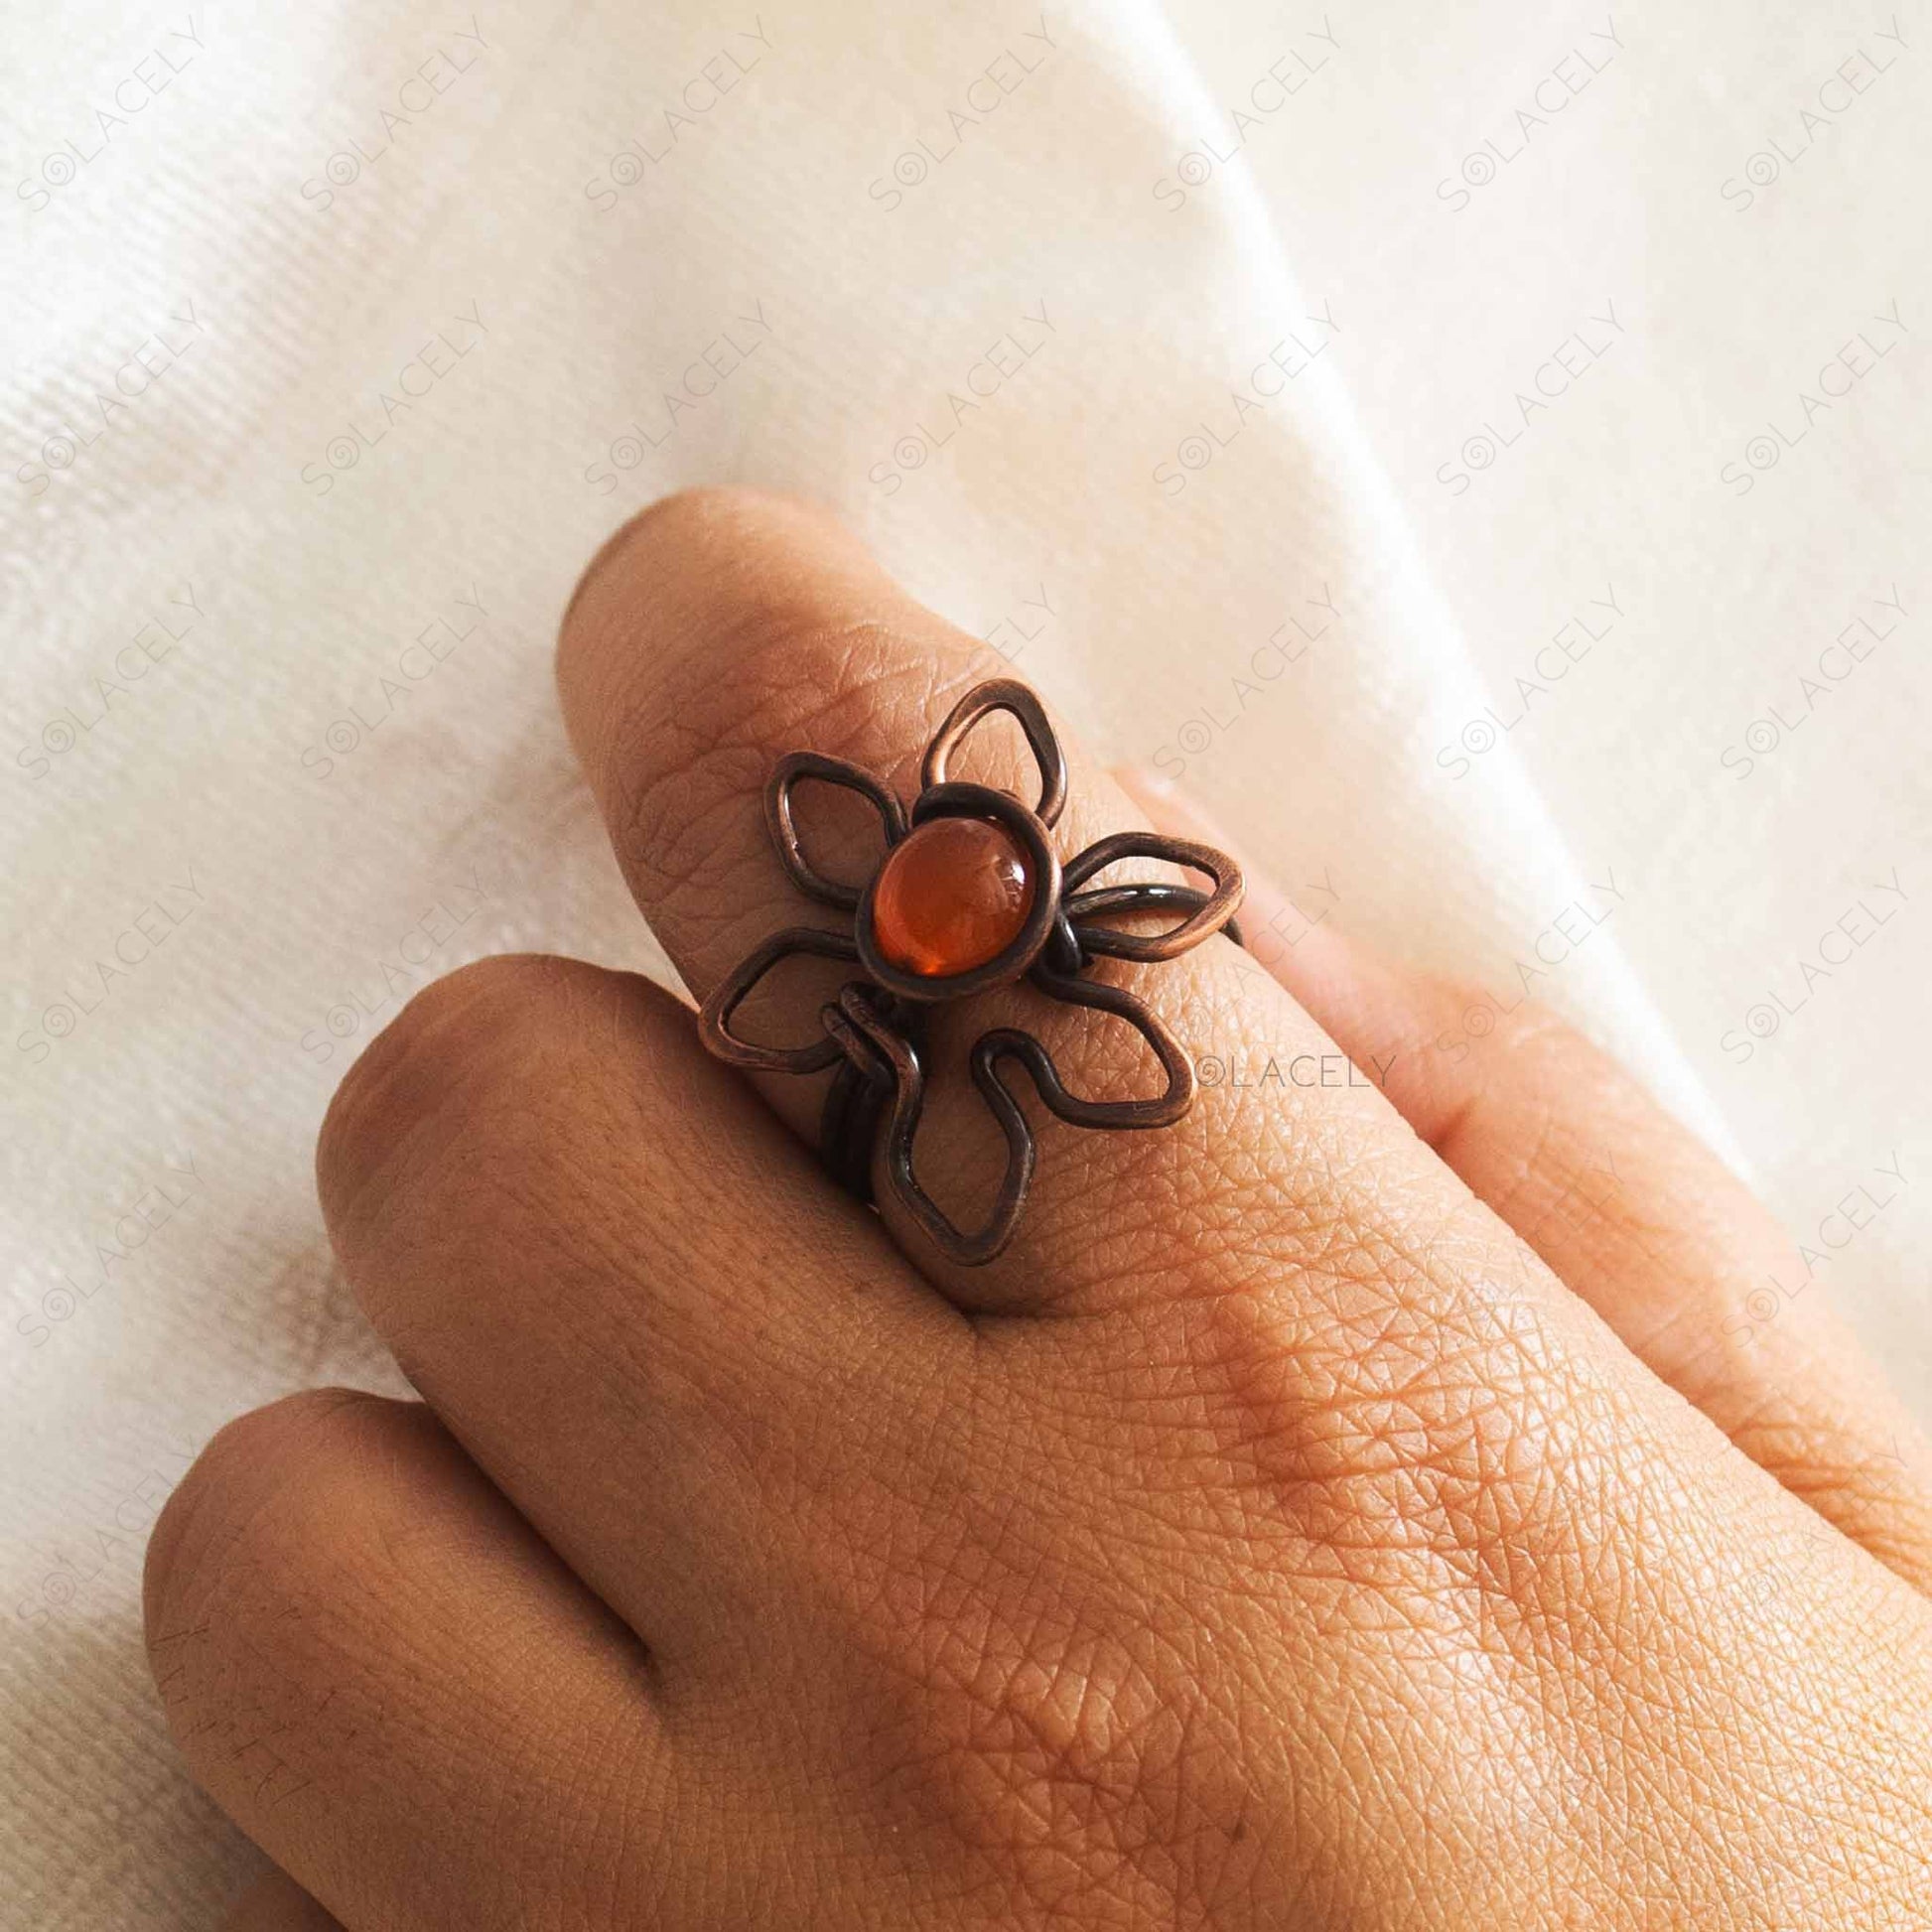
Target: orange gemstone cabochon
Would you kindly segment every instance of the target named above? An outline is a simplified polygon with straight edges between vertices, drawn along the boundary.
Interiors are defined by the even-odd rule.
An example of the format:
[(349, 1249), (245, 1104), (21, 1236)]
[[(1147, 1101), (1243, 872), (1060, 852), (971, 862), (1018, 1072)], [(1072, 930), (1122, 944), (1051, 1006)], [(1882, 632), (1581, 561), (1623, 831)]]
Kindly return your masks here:
[(1026, 853), (1004, 827), (988, 819), (943, 815), (922, 822), (892, 850), (883, 866), (873, 896), (873, 935), (880, 956), (900, 970), (924, 977), (944, 977), (971, 970), (997, 957), (1019, 935), (1033, 906), (1035, 885)]

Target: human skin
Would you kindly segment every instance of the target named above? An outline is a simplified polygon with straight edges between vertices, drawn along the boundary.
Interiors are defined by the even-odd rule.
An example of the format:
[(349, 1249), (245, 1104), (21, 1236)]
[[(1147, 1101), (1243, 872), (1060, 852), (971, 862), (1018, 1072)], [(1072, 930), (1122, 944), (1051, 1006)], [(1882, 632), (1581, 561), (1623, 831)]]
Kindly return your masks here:
[[(1551, 1017), (1523, 1008), (1449, 1052), (1479, 993), (1417, 976), (1318, 930), (1288, 947), (1278, 895), (1251, 879), (1248, 954), (1221, 936), (1165, 965), (1096, 968), (1145, 995), (1193, 1053), (1239, 1069), (1162, 1132), (1095, 1134), (1041, 1119), (1035, 1187), (1010, 1248), (986, 1268), (953, 1268), (889, 1201), (876, 1213), (832, 1189), (810, 1152), (823, 1079), (746, 1078), (704, 1053), (688, 1004), (642, 979), (553, 957), (485, 959), (422, 992), (346, 1075), (320, 1138), (319, 1192), (346, 1276), (422, 1401), (309, 1391), (239, 1419), (217, 1435), (163, 1511), (147, 1562), (147, 1641), (171, 1727), (196, 1776), (277, 1865), (236, 1911), (246, 1932), (766, 1928), (1276, 1932), (1922, 1927), (1932, 1880), (1932, 1451), (1815, 1293), (1748, 1322), (1743, 1299), (1792, 1253), (1773, 1219), (1628, 1077)], [(858, 761), (911, 795), (921, 749), (960, 693), (1005, 665), (904, 596), (829, 517), (783, 498), (705, 490), (656, 504), (600, 553), (566, 616), (558, 665), (564, 713), (639, 907), (698, 998), (772, 929), (811, 920), (766, 840), (759, 792), (777, 756), (804, 747)], [(1014, 988), (945, 1017), (920, 1173), (962, 1215), (987, 1194), (1002, 1151), (958, 1063), (976, 1034), (1015, 1016), (1043, 1038), (1076, 1093), (1147, 1092), (1148, 1056), (1121, 1028)], [(1125, 791), (1062, 732), (1073, 767), (1059, 850), (1147, 821), (1224, 843), (1175, 798)], [(971, 740), (962, 773), (1033, 795), (1019, 735), (990, 724)], [(824, 803), (826, 871), (860, 876), (865, 815), (808, 786), (799, 817)], [(825, 985), (800, 976), (757, 1014), (759, 1037), (810, 1038)], [(1297, 1085), (1284, 1072), (1299, 1054), (1348, 1056), (1384, 1084)]]

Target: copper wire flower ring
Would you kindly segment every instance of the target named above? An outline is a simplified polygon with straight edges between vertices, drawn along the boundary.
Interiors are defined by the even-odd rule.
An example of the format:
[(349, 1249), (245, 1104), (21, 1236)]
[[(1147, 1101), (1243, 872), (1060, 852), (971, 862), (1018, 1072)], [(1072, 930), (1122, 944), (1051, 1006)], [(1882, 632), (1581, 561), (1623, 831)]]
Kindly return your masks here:
[[(1146, 831), (1103, 837), (1062, 865), (1049, 836), (1066, 798), (1064, 755), (1036, 697), (1016, 680), (978, 685), (958, 703), (925, 750), (919, 792), (908, 813), (889, 787), (854, 763), (802, 751), (782, 758), (765, 788), (766, 821), (788, 877), (807, 896), (853, 916), (850, 930), (795, 926), (773, 933), (713, 991), (700, 1013), (701, 1035), (713, 1054), (743, 1068), (807, 1074), (837, 1066), (821, 1115), (821, 1157), (838, 1182), (863, 1199), (873, 1198), (873, 1155), (885, 1117), (885, 1170), (893, 1194), (955, 1263), (981, 1265), (1002, 1252), (1015, 1227), (1036, 1163), (1034, 1136), (1003, 1071), (1009, 1061), (1024, 1068), (1048, 1111), (1073, 1125), (1110, 1130), (1168, 1127), (1187, 1112), (1196, 1091), (1192, 1063), (1165, 1024), (1135, 994), (1083, 975), (1099, 955), (1144, 963), (1171, 960), (1223, 927), (1239, 942), (1233, 917), (1245, 891), (1238, 866), (1214, 848)], [(1097, 1101), (1068, 1093), (1045, 1047), (1031, 1034), (1011, 1026), (988, 1030), (971, 1048), (971, 1074), (1008, 1141), (1008, 1167), (988, 1220), (974, 1232), (958, 1228), (916, 1180), (912, 1148), (925, 1094), (920, 1048), (931, 1008), (1023, 979), (1050, 998), (1120, 1017), (1145, 1037), (1165, 1072), (1166, 1088), (1152, 1097)], [(800, 953), (851, 962), (862, 968), (820, 1012), (822, 1036), (791, 1048), (748, 1041), (731, 1031), (736, 1009), (778, 962)], [(827, 880), (807, 859), (793, 818), (792, 791), (805, 778), (851, 788), (878, 811), (887, 851), (863, 887)], [(1035, 808), (1001, 788), (947, 779), (948, 762), (969, 731), (997, 710), (1019, 721), (1038, 768), (1041, 789)], [(1102, 870), (1133, 857), (1174, 863), (1209, 876), (1214, 890), (1155, 882), (1088, 887)], [(1153, 935), (1119, 931), (1101, 920), (1152, 911), (1179, 911), (1180, 921)]]

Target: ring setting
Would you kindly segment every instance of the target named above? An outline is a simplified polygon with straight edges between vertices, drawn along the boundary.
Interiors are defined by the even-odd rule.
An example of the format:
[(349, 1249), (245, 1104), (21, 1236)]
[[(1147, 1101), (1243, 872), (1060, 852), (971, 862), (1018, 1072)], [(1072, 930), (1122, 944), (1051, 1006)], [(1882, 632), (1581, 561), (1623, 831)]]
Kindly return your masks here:
[[(1233, 917), (1245, 890), (1238, 866), (1215, 848), (1145, 831), (1106, 836), (1063, 863), (1050, 838), (1066, 799), (1065, 758), (1039, 700), (1018, 680), (983, 682), (960, 700), (924, 751), (920, 791), (908, 810), (886, 784), (854, 763), (804, 751), (780, 759), (763, 794), (767, 828), (789, 879), (804, 895), (849, 916), (846, 927), (792, 926), (770, 935), (716, 987), (700, 1012), (700, 1036), (717, 1057), (748, 1069), (808, 1074), (836, 1068), (820, 1119), (820, 1154), (833, 1177), (862, 1200), (875, 1198), (874, 1162), (883, 1136), (885, 1185), (950, 1260), (970, 1267), (993, 1260), (1011, 1240), (1035, 1168), (1035, 1137), (1008, 1079), (1011, 1066), (1025, 1070), (1045, 1108), (1071, 1125), (1112, 1130), (1165, 1128), (1185, 1115), (1197, 1086), (1191, 1062), (1167, 1026), (1136, 994), (1087, 975), (1097, 957), (1152, 963), (1174, 958), (1221, 929), (1240, 939)], [(1042, 1042), (1017, 1027), (990, 1028), (970, 1049), (971, 1076), (1008, 1142), (1008, 1166), (988, 1218), (977, 1228), (959, 1228), (917, 1181), (912, 1150), (924, 1098), (926, 1022), (935, 1008), (1023, 980), (1053, 1000), (1117, 1017), (1138, 1030), (1160, 1063), (1166, 1085), (1152, 1097), (1100, 1100), (1069, 1094)], [(746, 998), (781, 961), (802, 954), (849, 962), (860, 971), (820, 1008), (818, 1036), (794, 1046), (762, 1044), (736, 1034), (732, 1020)], [(849, 788), (873, 806), (884, 832), (886, 852), (862, 886), (826, 878), (808, 858), (794, 816), (794, 790), (806, 779)], [(1007, 712), (1023, 729), (1039, 775), (1038, 799), (1032, 807), (1009, 791), (948, 777), (953, 755), (973, 728), (994, 712)], [(1097, 874), (1129, 858), (1171, 862), (1206, 875), (1212, 890), (1155, 881), (1093, 887)], [(1179, 915), (1156, 933), (1120, 930), (1108, 920), (1153, 912)]]

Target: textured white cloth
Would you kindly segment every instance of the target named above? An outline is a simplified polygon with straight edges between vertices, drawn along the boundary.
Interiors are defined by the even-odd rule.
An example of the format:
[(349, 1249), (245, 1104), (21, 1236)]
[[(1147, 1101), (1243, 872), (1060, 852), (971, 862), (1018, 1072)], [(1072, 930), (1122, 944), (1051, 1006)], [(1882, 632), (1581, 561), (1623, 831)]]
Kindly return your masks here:
[(312, 1135), (336, 1078), (416, 986), (484, 951), (537, 946), (661, 967), (620, 887), (553, 711), (548, 652), (574, 575), (618, 518), (678, 483), (749, 480), (832, 501), (925, 600), (1001, 644), (1109, 753), (1178, 774), (1279, 872), (1302, 907), (1519, 998), (1526, 982), (1613, 1042), (1755, 1177), (1807, 1239), (1848, 1198), (1820, 1271), (1919, 1401), (1932, 1389), (1926, 1287), (1927, 599), (1928, 75), (1916, 23), (1779, 6), (1290, 10), (1211, 0), (1169, 18), (1136, 0), (1048, 9), (523, 5), (477, 14), (390, 1), (173, 12), (89, 0), (1, 29), (7, 136), (3, 757), (7, 978), (0, 1653), (0, 1919), (38, 1931), (208, 1925), (251, 1856), (186, 1783), (163, 1732), (137, 1635), (142, 1535), (188, 1458), (230, 1413), (320, 1379), (398, 1386), (332, 1270), (310, 1187)]

